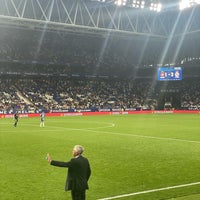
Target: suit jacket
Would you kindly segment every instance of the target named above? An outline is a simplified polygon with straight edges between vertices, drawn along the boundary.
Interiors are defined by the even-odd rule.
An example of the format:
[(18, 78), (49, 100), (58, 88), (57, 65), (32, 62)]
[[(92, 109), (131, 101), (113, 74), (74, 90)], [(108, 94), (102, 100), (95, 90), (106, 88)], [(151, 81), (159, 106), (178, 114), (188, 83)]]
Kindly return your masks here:
[(89, 189), (88, 182), (89, 178), (91, 174), (91, 170), (90, 165), (88, 159), (80, 155), (80, 156), (76, 158), (72, 158), (69, 162), (65, 162), (52, 160), (50, 164), (56, 166), (60, 167), (64, 167), (68, 168), (68, 173), (66, 181), (65, 190), (68, 191), (68, 190), (81, 191), (88, 189)]

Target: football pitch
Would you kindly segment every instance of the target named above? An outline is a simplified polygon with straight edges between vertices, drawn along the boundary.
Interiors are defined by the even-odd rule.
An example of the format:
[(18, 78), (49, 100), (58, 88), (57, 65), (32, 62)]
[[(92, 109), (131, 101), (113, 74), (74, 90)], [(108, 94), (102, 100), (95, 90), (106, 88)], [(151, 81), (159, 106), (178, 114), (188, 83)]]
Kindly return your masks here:
[(162, 200), (166, 199), (183, 200), (195, 200), (200, 199), (200, 114), (138, 114), (134, 115), (87, 116), (45, 117), (45, 127), (40, 127), (40, 118), (20, 118), (17, 128), (13, 127), (13, 119), (0, 119), (0, 199), (5, 200), (60, 200), (71, 199), (71, 193), (64, 190), (67, 169), (50, 166), (45, 159), (47, 153), (50, 153), (52, 159), (64, 161), (70, 160), (72, 156), (72, 149), (74, 145), (79, 144), (85, 146), (85, 151), (83, 155), (89, 159), (92, 171), (89, 183), (90, 188), (87, 192), (87, 200), (107, 200), (111, 199), (130, 200)]

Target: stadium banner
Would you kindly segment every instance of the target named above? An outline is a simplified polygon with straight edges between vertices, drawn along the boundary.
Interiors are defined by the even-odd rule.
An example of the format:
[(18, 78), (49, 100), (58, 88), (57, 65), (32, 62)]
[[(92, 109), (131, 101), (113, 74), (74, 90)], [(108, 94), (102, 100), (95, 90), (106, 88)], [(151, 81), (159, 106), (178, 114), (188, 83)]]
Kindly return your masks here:
[[(87, 116), (104, 115), (121, 115), (138, 114), (200, 114), (200, 110), (155, 110), (149, 111), (150, 110), (146, 111), (121, 111), (105, 112), (107, 111), (101, 112), (70, 112), (72, 113), (67, 112), (63, 113), (64, 112), (56, 113), (46, 113), (44, 114), (48, 117), (56, 117), (74, 116)], [(32, 114), (33, 113), (29, 114), (20, 114), (18, 115), (22, 118), (36, 117), (40, 117), (40, 113)], [(13, 118), (14, 116), (14, 114), (0, 114), (0, 118)]]

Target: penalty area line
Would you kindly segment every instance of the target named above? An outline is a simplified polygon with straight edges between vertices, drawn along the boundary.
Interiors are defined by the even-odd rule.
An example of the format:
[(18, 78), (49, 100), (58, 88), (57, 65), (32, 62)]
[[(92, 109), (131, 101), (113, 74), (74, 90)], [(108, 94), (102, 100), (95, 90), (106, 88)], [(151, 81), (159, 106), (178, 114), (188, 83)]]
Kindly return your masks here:
[(197, 185), (199, 185), (200, 183), (200, 182), (197, 182), (193, 183), (185, 184), (174, 186), (173, 186), (162, 188), (155, 189), (149, 190), (138, 192), (127, 194), (120, 195), (111, 197), (103, 198), (97, 200), (108, 200), (122, 198), (126, 197), (139, 195), (142, 194), (152, 193), (154, 192), (167, 190), (179, 188), (192, 186)]

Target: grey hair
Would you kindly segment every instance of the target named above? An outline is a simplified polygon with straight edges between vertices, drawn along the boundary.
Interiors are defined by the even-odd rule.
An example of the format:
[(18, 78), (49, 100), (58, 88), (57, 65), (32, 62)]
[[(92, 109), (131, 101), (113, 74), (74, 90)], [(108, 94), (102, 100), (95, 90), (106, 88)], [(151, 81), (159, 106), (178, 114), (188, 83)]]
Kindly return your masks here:
[(80, 145), (76, 145), (74, 146), (74, 150), (76, 150), (80, 156), (84, 151), (84, 147)]

